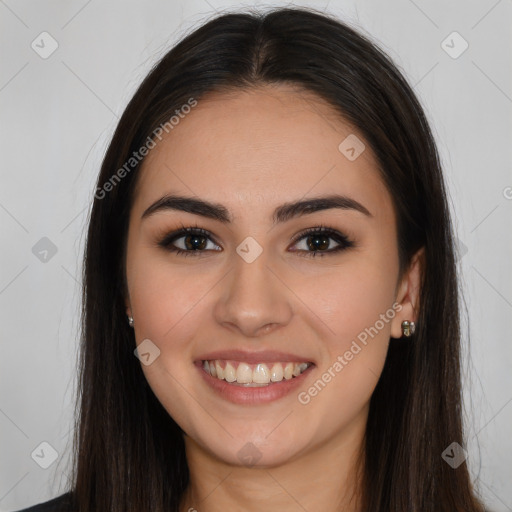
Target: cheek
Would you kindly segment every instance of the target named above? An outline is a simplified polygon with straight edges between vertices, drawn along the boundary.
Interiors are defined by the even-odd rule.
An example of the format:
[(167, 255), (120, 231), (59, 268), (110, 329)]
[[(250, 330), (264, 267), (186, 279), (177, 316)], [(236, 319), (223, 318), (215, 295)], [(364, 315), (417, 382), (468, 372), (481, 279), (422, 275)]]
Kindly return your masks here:
[(172, 268), (164, 258), (156, 258), (147, 251), (142, 250), (134, 252), (128, 266), (128, 278), (130, 294), (130, 299), (135, 320), (136, 332), (141, 336), (156, 340), (165, 341), (178, 327), (182, 329), (186, 322), (181, 321), (192, 312), (206, 291), (213, 286), (212, 278), (195, 271), (192, 276), (190, 269), (177, 267)]
[(347, 414), (348, 410), (353, 412), (368, 400), (373, 391), (383, 367), (387, 353), (391, 329), (391, 322), (397, 311), (393, 308), (396, 271), (393, 259), (371, 259), (362, 257), (349, 261), (347, 265), (316, 279), (314, 287), (304, 288), (297, 293), (307, 298), (306, 302), (313, 305), (314, 310), (323, 325), (328, 326), (328, 334), (324, 339), (324, 357), (320, 363), (316, 377), (326, 383), (326, 392), (322, 383), (305, 392), (312, 397), (321, 392), (322, 396), (321, 402), (328, 410), (332, 407), (341, 414)]
[[(298, 295), (305, 298), (305, 302), (311, 305), (318, 317), (328, 328), (330, 343), (330, 351), (341, 349), (361, 332), (372, 326), (392, 307), (395, 287), (395, 274), (390, 268), (385, 272), (362, 261), (354, 265), (348, 265), (316, 277), (313, 286), (304, 280), (304, 288), (298, 290)], [(379, 330), (383, 330), (383, 335), (389, 337), (390, 325), (388, 320), (383, 327), (379, 321)]]
[(161, 351), (151, 364), (141, 366), (149, 385), (158, 399), (173, 419), (188, 431), (194, 432), (194, 423), (190, 421), (189, 412), (197, 409), (199, 403), (205, 411), (209, 406), (193, 393), (195, 383), (191, 373), (191, 343), (196, 333), (200, 317), (204, 319), (205, 312), (201, 310), (201, 298), (213, 286), (212, 277), (198, 278), (195, 272), (193, 276), (185, 270), (172, 269), (166, 261), (158, 261), (153, 257), (150, 263), (148, 256), (141, 252), (133, 257), (129, 275), (130, 298), (135, 320), (135, 336), (138, 344), (147, 339), (151, 340)]

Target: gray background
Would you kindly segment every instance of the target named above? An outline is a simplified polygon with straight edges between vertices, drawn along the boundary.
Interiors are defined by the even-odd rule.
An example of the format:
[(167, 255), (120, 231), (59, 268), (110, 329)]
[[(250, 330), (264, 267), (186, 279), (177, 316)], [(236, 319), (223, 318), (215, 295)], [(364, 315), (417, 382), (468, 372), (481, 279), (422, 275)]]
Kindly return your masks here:
[[(2, 242), (0, 269), (0, 382), (0, 511), (13, 510), (60, 495), (68, 474), (76, 367), (81, 261), (87, 216), (101, 159), (121, 111), (152, 64), (182, 35), (218, 11), (236, 10), (246, 6), (269, 6), (259, 2), (233, 4), (216, 0), (134, 2), (130, 1), (30, 1), (0, 0), (1, 68), (0, 72), (1, 152), (0, 222)], [(512, 306), (510, 225), (512, 216), (511, 131), (512, 90), (511, 67), (512, 0), (453, 1), (397, 0), (336, 1), (292, 2), (328, 10), (373, 38), (394, 60), (417, 92), (432, 125), (444, 165), (459, 241), (460, 265), (467, 310), (465, 322), (471, 338), (464, 362), (468, 461), (478, 489), (495, 511), (512, 510), (512, 440), (511, 310)], [(46, 470), (38, 465), (51, 462), (51, 449), (40, 442), (50, 443), (58, 457)], [(39, 54), (50, 51), (52, 43), (45, 31), (59, 44), (55, 52), (44, 59)], [(456, 58), (464, 42), (451, 35), (455, 30), (470, 46)]]

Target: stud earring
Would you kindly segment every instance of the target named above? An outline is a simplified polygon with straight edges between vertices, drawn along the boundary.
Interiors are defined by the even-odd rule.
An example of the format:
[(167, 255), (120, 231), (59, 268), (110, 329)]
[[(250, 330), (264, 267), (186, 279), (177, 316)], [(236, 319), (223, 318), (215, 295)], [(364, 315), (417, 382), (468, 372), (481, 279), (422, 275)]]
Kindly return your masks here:
[(402, 329), (402, 335), (406, 337), (410, 337), (415, 331), (415, 323), (411, 321), (412, 322), (405, 320), (407, 321), (403, 321), (401, 325)]
[(134, 323), (134, 320), (132, 316), (128, 316), (128, 322), (130, 327), (133, 327)]

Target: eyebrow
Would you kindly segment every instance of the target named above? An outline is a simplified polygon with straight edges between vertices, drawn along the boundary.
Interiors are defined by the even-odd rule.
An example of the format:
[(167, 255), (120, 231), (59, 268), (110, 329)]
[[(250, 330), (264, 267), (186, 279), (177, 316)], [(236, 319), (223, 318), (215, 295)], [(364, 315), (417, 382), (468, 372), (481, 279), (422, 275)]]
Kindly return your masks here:
[[(369, 217), (373, 217), (367, 208), (357, 201), (349, 197), (343, 195), (331, 194), (331, 195), (286, 203), (276, 208), (273, 213), (272, 219), (274, 224), (286, 222), (290, 219), (324, 210), (333, 209), (352, 210), (357, 211)], [(229, 211), (224, 205), (203, 200), (191, 197), (170, 194), (164, 196), (149, 206), (142, 215), (141, 220), (149, 217), (156, 213), (169, 210), (182, 211), (208, 218), (225, 223), (231, 223), (233, 219)]]

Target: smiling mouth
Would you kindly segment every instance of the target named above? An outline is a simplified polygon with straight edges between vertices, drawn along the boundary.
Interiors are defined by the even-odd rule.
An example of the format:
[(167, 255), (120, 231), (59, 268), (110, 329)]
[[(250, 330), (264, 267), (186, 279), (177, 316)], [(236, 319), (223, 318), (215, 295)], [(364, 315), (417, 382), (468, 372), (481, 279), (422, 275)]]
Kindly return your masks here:
[(248, 387), (262, 387), (267, 386), (297, 377), (313, 365), (313, 362), (279, 362), (250, 364), (245, 362), (230, 360), (201, 360), (203, 370), (211, 376), (219, 380), (224, 380), (233, 385)]

